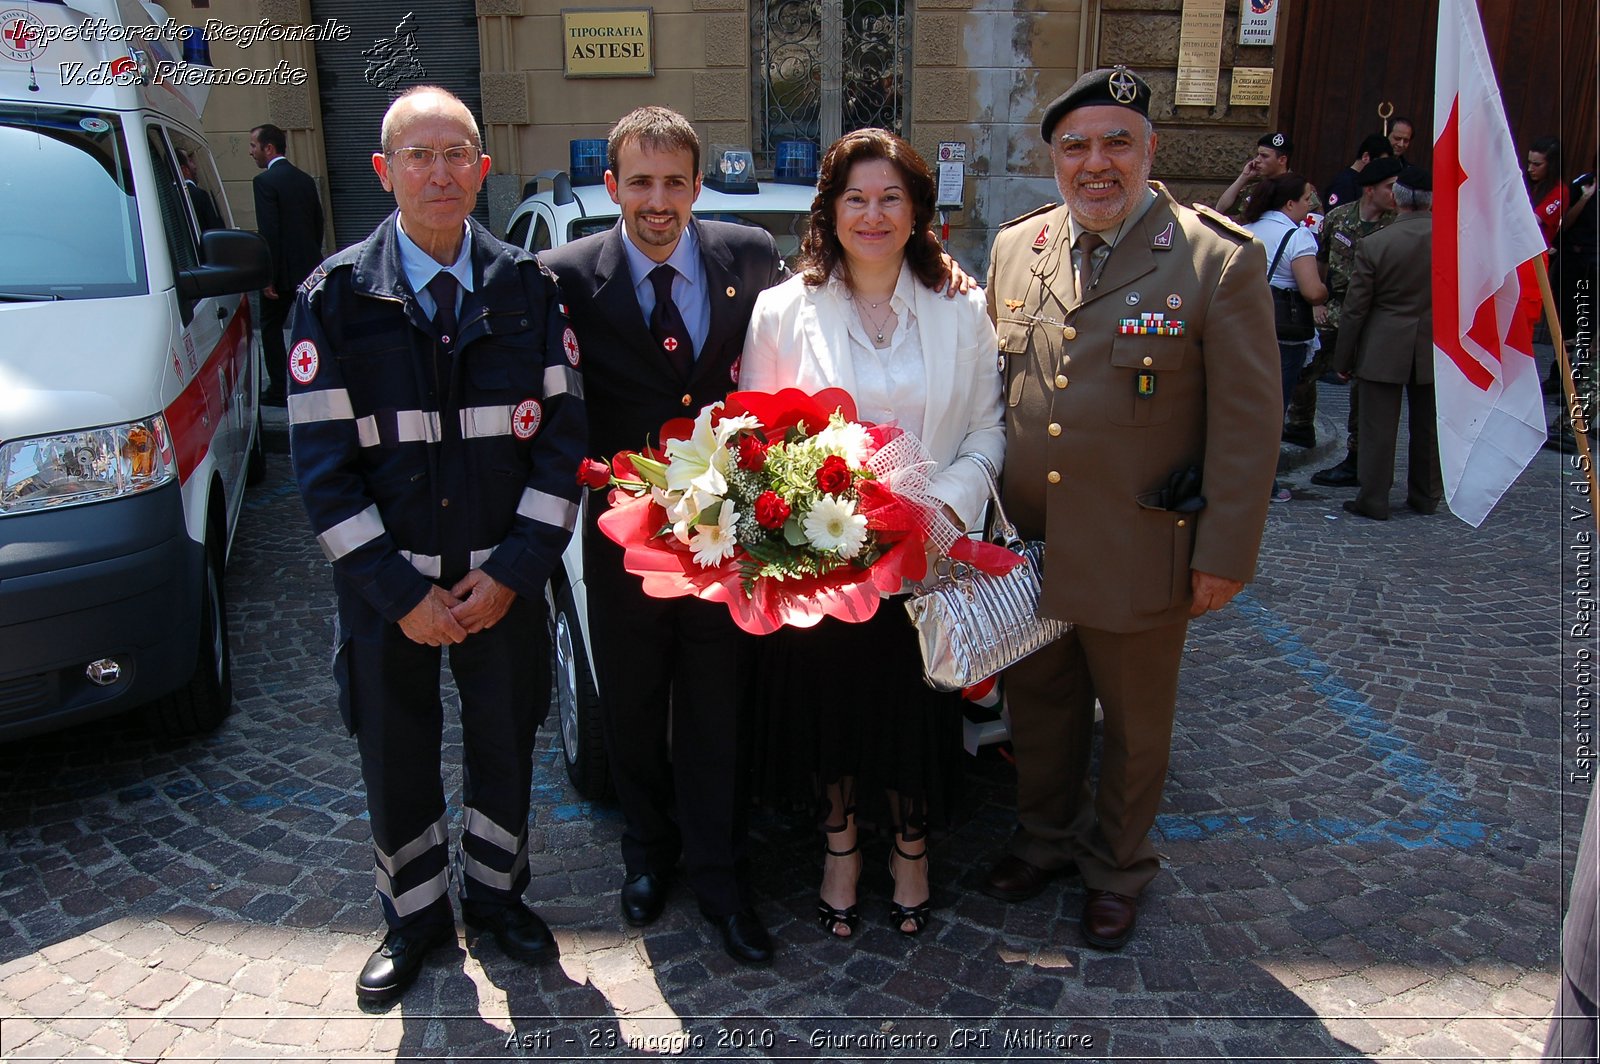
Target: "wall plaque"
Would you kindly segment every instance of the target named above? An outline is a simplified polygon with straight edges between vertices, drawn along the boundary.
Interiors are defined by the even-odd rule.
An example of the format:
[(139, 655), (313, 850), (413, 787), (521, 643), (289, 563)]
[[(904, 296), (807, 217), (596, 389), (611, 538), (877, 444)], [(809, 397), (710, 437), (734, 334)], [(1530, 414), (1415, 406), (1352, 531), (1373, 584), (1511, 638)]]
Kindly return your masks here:
[(561, 13), (565, 76), (569, 78), (588, 77), (653, 77), (653, 53), (652, 8), (639, 9), (563, 9)]
[(1174, 103), (1178, 105), (1214, 106), (1216, 102), (1221, 53), (1225, 0), (1184, 0), (1183, 5)]
[(1234, 67), (1232, 71), (1232, 81), (1229, 102), (1230, 106), (1255, 106), (1270, 107), (1273, 82), (1273, 68)]

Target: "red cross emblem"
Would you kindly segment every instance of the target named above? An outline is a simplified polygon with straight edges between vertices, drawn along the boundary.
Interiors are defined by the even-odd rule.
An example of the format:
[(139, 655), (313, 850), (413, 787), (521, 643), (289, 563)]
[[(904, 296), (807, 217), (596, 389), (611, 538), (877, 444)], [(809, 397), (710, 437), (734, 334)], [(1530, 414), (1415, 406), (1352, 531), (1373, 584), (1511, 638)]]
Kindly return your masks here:
[(311, 383), (315, 377), (319, 366), (319, 355), (313, 343), (308, 340), (302, 340), (293, 347), (288, 360), (291, 374), (296, 381), (303, 385)]
[(676, 351), (679, 345), (678, 340), (674, 337), (668, 336), (663, 342), (663, 346), (666, 351), (670, 353)]
[(29, 13), (12, 10), (5, 13), (9, 16), (0, 35), (0, 43), (11, 58), (18, 60), (32, 59), (44, 51), (42, 22)]
[(535, 434), (542, 420), (542, 408), (535, 399), (525, 399), (515, 408), (511, 421), (512, 432), (519, 440), (527, 440)]
[(569, 327), (564, 330), (562, 344), (566, 359), (572, 367), (578, 366), (580, 356), (578, 343), (574, 331)]

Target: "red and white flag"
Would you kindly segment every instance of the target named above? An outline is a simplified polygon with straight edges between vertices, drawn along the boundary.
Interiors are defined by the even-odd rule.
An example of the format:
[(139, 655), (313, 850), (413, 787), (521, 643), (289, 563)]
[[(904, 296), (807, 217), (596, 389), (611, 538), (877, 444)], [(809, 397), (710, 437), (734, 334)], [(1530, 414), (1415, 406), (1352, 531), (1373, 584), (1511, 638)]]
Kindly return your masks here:
[(1476, 528), (1541, 447), (1546, 435), (1543, 401), (1532, 347), (1531, 324), (1516, 310), (1525, 286), (1536, 286), (1533, 264), (1545, 248), (1525, 187), (1474, 0), (1441, 0), (1436, 68), (1433, 257), (1434, 348), (1439, 450), (1446, 495), (1452, 512)]

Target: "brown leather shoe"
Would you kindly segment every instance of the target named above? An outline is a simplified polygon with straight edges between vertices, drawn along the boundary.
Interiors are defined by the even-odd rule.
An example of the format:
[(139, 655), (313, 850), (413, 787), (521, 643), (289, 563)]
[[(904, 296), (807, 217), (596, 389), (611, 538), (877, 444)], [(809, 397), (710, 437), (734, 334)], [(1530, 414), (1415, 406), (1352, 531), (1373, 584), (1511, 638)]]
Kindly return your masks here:
[(994, 864), (980, 888), (986, 895), (1007, 902), (1019, 902), (1028, 900), (1040, 894), (1052, 879), (1068, 870), (1050, 870), (1037, 867), (1009, 853)]
[(1108, 950), (1120, 949), (1131, 937), (1135, 927), (1137, 903), (1136, 899), (1108, 891), (1089, 889), (1080, 921), (1080, 929), (1086, 941), (1095, 947)]

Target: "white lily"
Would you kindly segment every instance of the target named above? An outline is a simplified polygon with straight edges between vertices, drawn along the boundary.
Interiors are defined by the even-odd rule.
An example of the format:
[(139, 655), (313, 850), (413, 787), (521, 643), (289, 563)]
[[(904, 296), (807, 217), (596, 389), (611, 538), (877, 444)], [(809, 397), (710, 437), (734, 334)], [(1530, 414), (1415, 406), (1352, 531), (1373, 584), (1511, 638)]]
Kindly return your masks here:
[(652, 488), (652, 498), (665, 511), (675, 536), (681, 542), (687, 544), (689, 540), (689, 531), (703, 511), (721, 501), (719, 497), (693, 489), (681, 492), (666, 491), (659, 488)]
[(736, 530), (738, 514), (731, 500), (725, 500), (722, 504), (718, 520), (715, 524), (703, 523), (697, 526), (689, 542), (695, 562), (703, 567), (712, 568), (733, 555), (737, 545)]
[(804, 517), (802, 528), (808, 542), (815, 548), (825, 551), (836, 551), (841, 558), (854, 558), (861, 552), (867, 537), (867, 518), (857, 513), (854, 500), (842, 500), (834, 496), (821, 496)]
[(716, 437), (719, 443), (725, 446), (728, 442), (741, 432), (761, 428), (761, 423), (758, 418), (750, 414), (746, 414), (733, 417), (724, 418), (716, 427)]
[(696, 490), (718, 496), (726, 495), (727, 489), (726, 474), (729, 468), (730, 454), (712, 426), (711, 419), (718, 406), (711, 406), (703, 409), (695, 421), (690, 438), (668, 442), (665, 449), (669, 462), (667, 469), (667, 488), (672, 491)]

